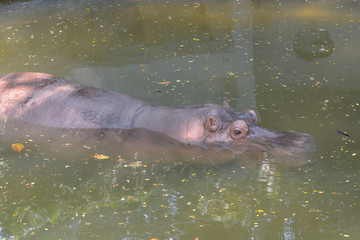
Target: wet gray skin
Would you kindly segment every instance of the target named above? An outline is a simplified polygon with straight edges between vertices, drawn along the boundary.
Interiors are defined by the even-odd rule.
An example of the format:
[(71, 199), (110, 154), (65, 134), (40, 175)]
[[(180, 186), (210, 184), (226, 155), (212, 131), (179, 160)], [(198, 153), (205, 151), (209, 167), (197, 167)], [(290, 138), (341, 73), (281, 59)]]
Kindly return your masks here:
[[(112, 135), (122, 129), (145, 129), (157, 134), (162, 134), (185, 145), (197, 147), (218, 153), (227, 150), (234, 154), (253, 153), (265, 153), (275, 157), (282, 156), (289, 158), (304, 158), (314, 149), (315, 141), (310, 135), (288, 131), (269, 130), (258, 125), (258, 118), (254, 110), (235, 112), (224, 98), (223, 105), (213, 104), (174, 107), (153, 105), (123, 94), (90, 87), (75, 83), (45, 73), (13, 73), (0, 78), (0, 118), (7, 117), (45, 127), (60, 129), (110, 129), (105, 134)], [(84, 140), (88, 138), (84, 136)]]
[(245, 151), (261, 151), (271, 157), (279, 158), (280, 157), (290, 160), (293, 158), (304, 159), (311, 156), (311, 154), (316, 150), (316, 141), (311, 135), (292, 131), (282, 131), (267, 129), (258, 125), (258, 119), (256, 114), (253, 110), (248, 110), (243, 112), (235, 112), (236, 118), (244, 121), (248, 132), (247, 136), (243, 139), (236, 140), (223, 144), (223, 146), (232, 151), (237, 153), (241, 153)]

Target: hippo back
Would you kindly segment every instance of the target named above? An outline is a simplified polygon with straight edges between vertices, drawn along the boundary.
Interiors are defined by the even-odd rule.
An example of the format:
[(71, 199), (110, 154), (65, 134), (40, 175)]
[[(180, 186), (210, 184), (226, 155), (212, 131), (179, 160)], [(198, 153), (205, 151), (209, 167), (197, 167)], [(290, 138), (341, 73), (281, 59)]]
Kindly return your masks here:
[(0, 117), (9, 117), (43, 125), (52, 127), (71, 128), (127, 128), (131, 127), (132, 119), (142, 107), (150, 104), (122, 94), (78, 84), (48, 74), (40, 73), (12, 73), (4, 76), (0, 78)]

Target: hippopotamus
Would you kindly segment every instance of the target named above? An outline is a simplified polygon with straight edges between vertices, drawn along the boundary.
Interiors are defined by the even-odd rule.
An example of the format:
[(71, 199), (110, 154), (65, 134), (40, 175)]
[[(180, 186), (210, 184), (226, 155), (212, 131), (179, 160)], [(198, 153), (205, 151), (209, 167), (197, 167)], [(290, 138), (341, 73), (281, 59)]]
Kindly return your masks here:
[[(0, 119), (9, 118), (45, 128), (60, 129), (76, 133), (85, 140), (90, 137), (84, 134), (84, 129), (93, 133), (101, 131), (102, 136), (112, 136), (111, 141), (114, 145), (123, 144), (128, 132), (144, 130), (148, 141), (151, 142), (151, 132), (157, 140), (163, 136), (171, 142), (178, 142), (182, 148), (199, 148), (202, 152), (212, 151), (216, 152), (227, 151), (233, 155), (242, 154), (249, 150), (254, 150), (276, 155), (292, 156), (308, 154), (314, 145), (314, 138), (307, 134), (290, 131), (271, 130), (259, 126), (257, 114), (252, 110), (237, 112), (232, 109), (225, 97), (222, 105), (210, 104), (173, 107), (167, 106), (157, 106), (120, 93), (87, 86), (65, 80), (48, 74), (27, 72), (28, 73), (11, 73), (0, 78)], [(145, 134), (129, 134), (140, 137)], [(117, 141), (115, 136), (121, 136), (121, 140)]]

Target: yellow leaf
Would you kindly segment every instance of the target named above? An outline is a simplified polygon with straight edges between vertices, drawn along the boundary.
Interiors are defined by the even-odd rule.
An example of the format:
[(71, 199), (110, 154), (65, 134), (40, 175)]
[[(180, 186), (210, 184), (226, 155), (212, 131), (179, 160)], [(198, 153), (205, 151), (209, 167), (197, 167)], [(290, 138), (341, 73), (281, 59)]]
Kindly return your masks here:
[(172, 82), (170, 81), (166, 81), (164, 82), (156, 82), (160, 85), (164, 85), (169, 84)]
[(23, 150), (24, 146), (23, 144), (19, 143), (14, 143), (16, 144), (12, 144), (11, 147), (13, 150), (19, 152)]
[(102, 160), (103, 159), (108, 159), (109, 157), (109, 156), (101, 154), (96, 154), (95, 153), (94, 158)]

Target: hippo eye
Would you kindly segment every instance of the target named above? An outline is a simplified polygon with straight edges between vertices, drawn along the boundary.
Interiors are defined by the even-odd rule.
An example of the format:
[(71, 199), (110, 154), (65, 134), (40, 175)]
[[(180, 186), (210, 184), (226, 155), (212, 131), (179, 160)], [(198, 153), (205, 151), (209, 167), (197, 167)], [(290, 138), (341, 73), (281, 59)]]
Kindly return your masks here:
[(234, 129), (232, 132), (231, 137), (234, 139), (238, 139), (243, 137), (243, 132), (242, 131), (238, 129)]
[(241, 131), (239, 130), (234, 130), (234, 135), (241, 135)]
[(238, 121), (233, 122), (231, 126), (230, 125), (230, 129), (229, 133), (230, 137), (234, 140), (246, 138), (248, 134), (248, 127), (245, 121), (241, 120), (236, 120)]

